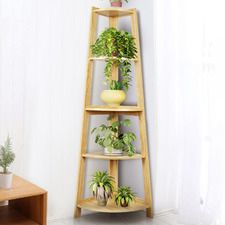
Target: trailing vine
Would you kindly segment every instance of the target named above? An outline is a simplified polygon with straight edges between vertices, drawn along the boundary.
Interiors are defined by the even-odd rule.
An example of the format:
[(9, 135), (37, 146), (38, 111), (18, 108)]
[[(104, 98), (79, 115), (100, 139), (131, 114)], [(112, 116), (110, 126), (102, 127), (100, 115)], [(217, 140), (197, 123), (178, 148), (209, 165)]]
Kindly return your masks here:
[[(105, 80), (105, 84), (108, 85), (111, 90), (120, 90), (125, 89), (123, 90), (128, 91), (132, 78), (130, 74), (132, 65), (131, 64), (131, 60), (136, 58), (137, 49), (135, 43), (134, 38), (131, 34), (127, 32), (122, 30), (118, 30), (115, 28), (108, 28), (100, 34), (94, 45), (91, 46), (92, 50), (92, 54), (97, 57), (107, 57), (106, 61), (106, 65), (104, 70)], [(119, 68), (120, 74), (121, 79), (117, 81), (111, 79), (113, 63)]]

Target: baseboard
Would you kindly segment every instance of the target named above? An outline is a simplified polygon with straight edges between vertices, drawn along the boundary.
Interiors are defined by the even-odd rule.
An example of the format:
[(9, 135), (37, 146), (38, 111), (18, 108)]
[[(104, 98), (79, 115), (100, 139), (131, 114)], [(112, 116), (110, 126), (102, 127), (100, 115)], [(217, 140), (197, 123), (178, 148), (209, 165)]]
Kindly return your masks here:
[(165, 215), (172, 214), (177, 214), (177, 210), (172, 208), (170, 209), (164, 210), (157, 212), (154, 213), (154, 217), (167, 216)]

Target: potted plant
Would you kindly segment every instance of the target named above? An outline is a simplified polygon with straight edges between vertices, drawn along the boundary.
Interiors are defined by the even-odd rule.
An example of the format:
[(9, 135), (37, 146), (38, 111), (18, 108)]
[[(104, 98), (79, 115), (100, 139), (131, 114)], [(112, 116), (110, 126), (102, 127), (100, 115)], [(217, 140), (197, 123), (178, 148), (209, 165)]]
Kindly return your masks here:
[(0, 172), (0, 188), (9, 189), (12, 187), (12, 179), (13, 175), (12, 173), (8, 171), (8, 168), (14, 160), (15, 159), (15, 155), (12, 151), (12, 147), (11, 140), (8, 136), (4, 144), (0, 146), (0, 167), (2, 167), (2, 172)]
[[(125, 100), (126, 96), (124, 91), (128, 91), (132, 78), (130, 74), (131, 70), (131, 59), (135, 59), (136, 57), (137, 50), (134, 38), (131, 34), (127, 32), (122, 30), (118, 30), (115, 28), (109, 28), (104, 30), (97, 39), (94, 45), (91, 46), (92, 54), (96, 57), (106, 57), (106, 65), (104, 70), (105, 80), (105, 84), (109, 86), (109, 90), (105, 90), (101, 93), (101, 97), (102, 101), (111, 106), (118, 106)], [(120, 76), (120, 80), (111, 80), (112, 68), (113, 64), (119, 68)]]
[[(104, 148), (104, 154), (107, 155), (120, 155), (124, 152), (126, 152), (129, 156), (133, 156), (135, 152), (135, 148), (132, 142), (136, 140), (136, 136), (135, 134), (131, 132), (126, 132), (122, 133), (121, 134), (120, 129), (123, 125), (125, 127), (130, 127), (132, 122), (128, 119), (126, 119), (122, 121), (116, 121), (111, 124), (112, 125), (107, 125), (103, 124), (98, 127), (92, 129), (91, 134), (95, 133), (95, 142), (99, 145)], [(109, 116), (108, 120), (112, 119)]]
[[(122, 0), (110, 0), (111, 6), (114, 7), (122, 7)], [(128, 2), (128, 0), (124, 0), (127, 2)]]
[(130, 189), (132, 188), (125, 186), (121, 186), (123, 187), (119, 187), (116, 193), (115, 198), (115, 202), (117, 206), (126, 207), (128, 207), (131, 202), (135, 200), (135, 193)]
[(93, 195), (96, 199), (98, 203), (99, 206), (106, 206), (108, 199), (112, 197), (113, 192), (114, 178), (107, 173), (106, 171), (102, 172), (100, 171), (96, 171), (93, 175), (91, 180), (90, 183), (90, 187), (92, 191)]

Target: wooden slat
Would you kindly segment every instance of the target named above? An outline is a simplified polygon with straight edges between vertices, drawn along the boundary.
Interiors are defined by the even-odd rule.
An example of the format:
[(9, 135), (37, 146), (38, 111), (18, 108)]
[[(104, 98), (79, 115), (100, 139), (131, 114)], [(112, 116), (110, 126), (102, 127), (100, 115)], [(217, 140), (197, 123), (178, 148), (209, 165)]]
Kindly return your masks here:
[[(153, 217), (152, 200), (152, 194), (151, 181), (149, 165), (148, 150), (148, 143), (147, 130), (146, 123), (145, 110), (139, 114), (139, 121), (141, 145), (142, 153), (143, 157), (142, 162), (142, 168), (144, 181), (145, 201), (149, 206), (146, 210), (146, 215), (149, 217)], [(136, 45), (138, 50), (137, 56), (139, 59), (139, 61), (135, 62), (136, 88), (137, 92), (138, 107), (144, 108), (145, 103), (144, 100), (143, 82), (142, 73), (141, 53), (140, 50), (139, 32), (138, 21), (137, 13), (136, 9), (133, 9), (133, 13), (131, 17), (132, 24), (131, 25), (132, 29), (132, 33), (135, 38)]]
[(94, 10), (94, 12), (98, 14), (99, 15), (107, 17), (119, 17), (128, 16), (132, 15), (133, 11), (129, 9), (117, 8), (112, 7), (110, 8), (103, 8)]
[(133, 202), (127, 207), (122, 207), (116, 206), (113, 200), (109, 200), (106, 207), (98, 206), (96, 200), (92, 198), (88, 198), (90, 199), (85, 199), (81, 201), (78, 205), (78, 207), (89, 210), (98, 212), (111, 213), (123, 213), (136, 211), (140, 211), (145, 209), (149, 207), (145, 202), (145, 201), (139, 198), (136, 198), (135, 202)]
[[(119, 165), (117, 160), (109, 160), (108, 167), (109, 173), (113, 178), (114, 176), (115, 182), (114, 186), (115, 190), (118, 188), (118, 180), (119, 176), (118, 172), (119, 168)], [(119, 75), (118, 67), (114, 61), (112, 68), (111, 80), (115, 80), (118, 81)], [(118, 24), (118, 17), (109, 16), (109, 27), (117, 28)], [(111, 114), (111, 121), (108, 123), (112, 124), (114, 121), (118, 121), (119, 117), (118, 114)]]
[(81, 155), (86, 158), (98, 159), (107, 160), (130, 160), (141, 159), (144, 157), (140, 154), (135, 154), (132, 156), (131, 157), (127, 155), (114, 155), (116, 156), (108, 155), (104, 155), (103, 152), (96, 151), (96, 152), (83, 153), (85, 154)]
[[(89, 60), (92, 61), (104, 61), (108, 59), (109, 59), (117, 60), (117, 57), (89, 57)], [(132, 61), (137, 62), (138, 60), (138, 58), (134, 58), (136, 59), (129, 59), (129, 61)], [(127, 60), (127, 58), (122, 58), (122, 60)]]
[[(79, 166), (79, 173), (77, 187), (77, 191), (76, 202), (80, 202), (80, 201), (83, 197), (84, 184), (85, 172), (85, 158), (82, 157), (82, 154), (86, 152), (89, 122), (89, 116), (85, 109), (87, 105), (90, 105), (91, 99), (92, 84), (93, 74), (93, 62), (88, 60), (87, 65), (87, 75), (86, 80), (85, 97), (84, 106), (83, 123), (81, 139), (81, 146)], [(97, 32), (97, 14), (93, 12), (97, 8), (93, 7), (91, 12), (90, 23), (90, 27), (89, 46), (90, 46), (95, 43)], [(80, 207), (76, 207), (74, 214), (75, 217), (80, 217), (81, 213)], [(88, 58), (90, 58), (91, 54), (91, 50), (89, 47), (88, 52)]]
[(107, 112), (105, 113), (114, 112), (119, 112), (126, 113), (127, 111), (127, 113), (131, 112), (129, 113), (136, 112), (141, 112), (142, 110), (142, 108), (141, 107), (133, 106), (126, 106), (112, 107), (104, 105), (103, 106), (99, 106), (91, 105), (93, 106), (88, 106), (86, 107), (86, 111), (93, 112), (93, 113), (96, 112)]

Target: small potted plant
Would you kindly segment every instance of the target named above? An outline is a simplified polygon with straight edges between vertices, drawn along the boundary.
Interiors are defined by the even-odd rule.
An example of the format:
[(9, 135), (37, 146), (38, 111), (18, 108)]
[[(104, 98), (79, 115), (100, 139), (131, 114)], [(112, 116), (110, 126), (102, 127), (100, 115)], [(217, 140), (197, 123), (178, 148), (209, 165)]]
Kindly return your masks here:
[(116, 193), (115, 198), (115, 202), (117, 206), (126, 207), (128, 207), (131, 202), (135, 200), (135, 193), (130, 189), (132, 188), (125, 186), (121, 186), (123, 187), (119, 187)]
[[(115, 28), (108, 28), (102, 32), (96, 41), (94, 45), (91, 46), (92, 54), (96, 57), (106, 57), (106, 65), (104, 71), (105, 79), (105, 83), (109, 88), (108, 90), (104, 90), (101, 94), (101, 98), (103, 102), (104, 102), (110, 106), (118, 106), (125, 100), (126, 96), (125, 92), (128, 91), (132, 78), (130, 74), (131, 72), (131, 59), (135, 59), (136, 57), (137, 50), (134, 38), (131, 34), (127, 32), (122, 30), (118, 30)], [(120, 73), (120, 77), (119, 81), (111, 79), (112, 72), (112, 68), (113, 64), (117, 66)]]
[[(97, 144), (104, 148), (104, 154), (107, 155), (120, 155), (124, 152), (126, 152), (129, 156), (133, 156), (135, 152), (135, 148), (132, 142), (136, 140), (136, 136), (135, 134), (131, 132), (126, 132), (122, 133), (121, 134), (120, 129), (122, 126), (126, 127), (130, 127), (132, 122), (128, 119), (126, 119), (122, 121), (116, 121), (111, 124), (112, 125), (107, 125), (103, 124), (96, 128), (92, 129), (91, 134), (95, 133), (96, 134), (95, 141)], [(108, 121), (110, 121), (110, 117), (109, 116)]]
[(13, 175), (12, 173), (8, 171), (8, 167), (11, 165), (15, 158), (15, 154), (12, 151), (12, 145), (11, 140), (8, 136), (4, 144), (0, 146), (0, 167), (2, 167), (2, 172), (0, 172), (0, 188), (9, 189), (12, 187), (12, 181)]
[(112, 198), (114, 181), (114, 178), (107, 173), (106, 171), (102, 172), (100, 171), (96, 171), (93, 175), (91, 180), (90, 183), (90, 187), (92, 191), (93, 195), (96, 199), (99, 206), (106, 206), (107, 202), (109, 198)]
[[(114, 7), (122, 7), (122, 0), (110, 0), (111, 6)], [(127, 2), (128, 2), (128, 0), (124, 0)]]

